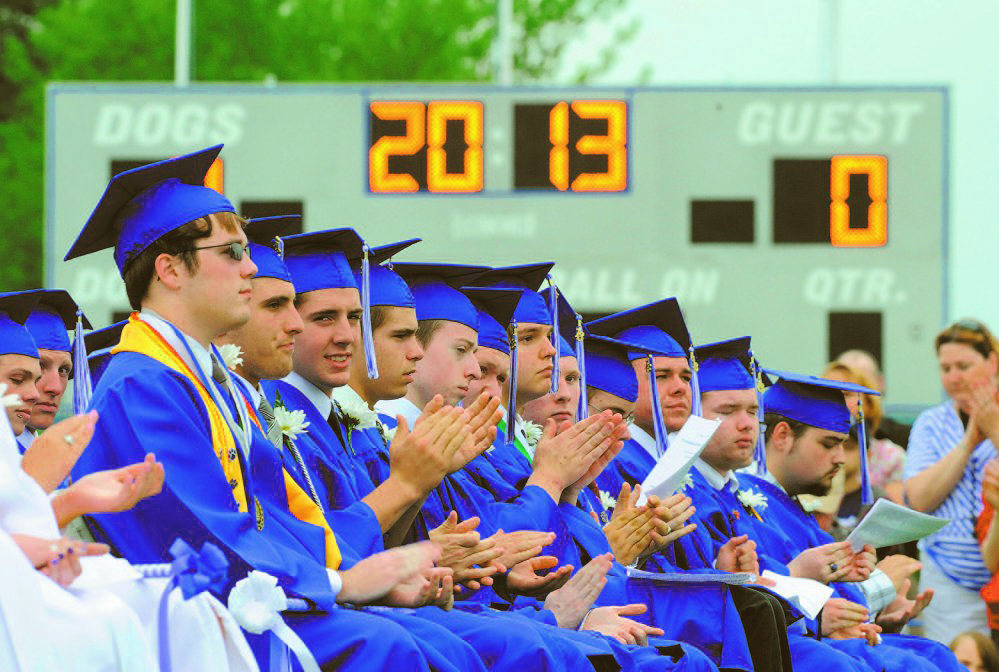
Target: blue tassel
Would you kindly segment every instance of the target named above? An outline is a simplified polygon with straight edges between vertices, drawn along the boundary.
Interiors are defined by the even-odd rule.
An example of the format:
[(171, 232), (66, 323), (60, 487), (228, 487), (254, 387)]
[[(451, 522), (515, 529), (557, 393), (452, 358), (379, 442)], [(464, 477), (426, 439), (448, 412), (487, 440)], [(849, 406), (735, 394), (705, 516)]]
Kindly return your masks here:
[(654, 430), (658, 454), (661, 458), (668, 448), (668, 431), (665, 425), (657, 383), (655, 370), (654, 357), (649, 353), (646, 362), (646, 368), (651, 394), (651, 404), (654, 423)]
[(693, 344), (689, 350), (689, 355), (692, 375), (691, 380), (692, 408), (692, 414), (698, 416), (702, 416), (702, 407), (700, 389), (698, 375), (698, 364), (695, 356)]
[(369, 379), (374, 380), (378, 379), (378, 369), (373, 341), (373, 337), (371, 325), (370, 280), (369, 247), (365, 244), (363, 248), (361, 297), (363, 315), (362, 320), (362, 337), (367, 367), (367, 372)]
[(558, 290), (550, 275), (547, 277), (549, 284), (549, 300), (551, 312), (552, 338), (555, 351), (554, 356), (552, 373), (549, 393), (553, 395), (557, 394), (560, 383), (560, 375), (561, 339), (559, 329), (559, 321)]
[(585, 355), (585, 344), (584, 346), (585, 334), (583, 328), (583, 320), (581, 315), (577, 313), (575, 316), (577, 324), (575, 333), (576, 353), (580, 375), (580, 393), (576, 417), (576, 423), (587, 418), (588, 418), (588, 397)]
[(77, 310), (77, 318), (74, 336), (74, 361), (73, 365), (74, 373), (74, 389), (73, 393), (74, 415), (88, 412), (92, 396), (92, 384), (83, 330), (83, 314), (81, 310)]
[(762, 375), (760, 369), (759, 364), (750, 350), (748, 354), (751, 362), (752, 376), (755, 382), (758, 405), (757, 416), (760, 428), (757, 441), (754, 450), (754, 460), (756, 464), (756, 469), (757, 475), (763, 477), (767, 475), (766, 457), (765, 436), (762, 430), (765, 414), (764, 408)]
[(873, 491), (870, 479), (868, 464), (866, 427), (863, 409), (863, 405), (862, 396), (858, 400), (858, 445), (860, 457), (861, 487), (861, 505), (865, 506), (873, 504)]
[(514, 442), (514, 428), (516, 417), (516, 410), (518, 375), (518, 346), (517, 323), (515, 319), (511, 321), (510, 327), (511, 371), (509, 381), (509, 402), (507, 406), (506, 425), (506, 435), (505, 439), (508, 444)]

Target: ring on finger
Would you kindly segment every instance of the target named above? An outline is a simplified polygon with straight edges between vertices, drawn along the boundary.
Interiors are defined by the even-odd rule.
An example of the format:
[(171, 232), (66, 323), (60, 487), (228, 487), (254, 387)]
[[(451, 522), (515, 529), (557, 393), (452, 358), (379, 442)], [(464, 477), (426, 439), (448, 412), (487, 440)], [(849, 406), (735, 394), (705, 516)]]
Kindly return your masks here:
[(74, 437), (69, 434), (63, 435), (63, 439), (67, 445), (71, 446), (74, 445), (75, 441)]
[(831, 572), (835, 573), (838, 569), (839, 568), (837, 564), (838, 563), (832, 562), (834, 563), (830, 563), (829, 567)]

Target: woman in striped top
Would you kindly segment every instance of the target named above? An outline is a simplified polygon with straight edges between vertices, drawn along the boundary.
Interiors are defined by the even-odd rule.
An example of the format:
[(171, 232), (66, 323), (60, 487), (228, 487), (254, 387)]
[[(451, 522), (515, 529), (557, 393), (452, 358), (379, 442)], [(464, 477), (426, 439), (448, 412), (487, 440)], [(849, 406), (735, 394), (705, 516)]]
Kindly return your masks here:
[(987, 463), (996, 456), (994, 443), (999, 441), (999, 394), (996, 387), (996, 377), (999, 370), (999, 347), (991, 333), (983, 324), (974, 320), (961, 320), (939, 333), (935, 342), (941, 380), (949, 400), (920, 414), (913, 427), (905, 466), (905, 499), (912, 508), (951, 520), (948, 525), (920, 542), (923, 565), (919, 590), (934, 589), (934, 601), (923, 613), (926, 636), (946, 644), (962, 631), (973, 630), (988, 633), (985, 604), (978, 592), (992, 578), (983, 563), (975, 532), (976, 520), (982, 509), (982, 476)]

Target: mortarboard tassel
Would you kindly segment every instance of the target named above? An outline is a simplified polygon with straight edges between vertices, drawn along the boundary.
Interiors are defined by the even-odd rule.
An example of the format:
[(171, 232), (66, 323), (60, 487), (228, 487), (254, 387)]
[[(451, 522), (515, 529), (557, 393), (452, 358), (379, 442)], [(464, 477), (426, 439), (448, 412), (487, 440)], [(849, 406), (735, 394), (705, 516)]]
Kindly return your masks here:
[(81, 310), (77, 310), (77, 319), (75, 329), (73, 354), (74, 352), (74, 389), (73, 394), (74, 414), (87, 413), (92, 397), (92, 385), (86, 347), (83, 332), (83, 314)]
[(575, 314), (577, 325), (575, 334), (576, 354), (580, 376), (580, 393), (576, 417), (576, 423), (587, 418), (588, 418), (588, 407), (587, 382), (585, 356), (585, 344), (584, 346), (585, 334), (583, 328), (583, 320), (581, 315), (577, 313)]
[(508, 444), (514, 442), (514, 428), (516, 417), (516, 410), (518, 375), (518, 348), (517, 321), (511, 319), (510, 329), (511, 371), (509, 379), (509, 390), (506, 420), (506, 435), (505, 439)]
[(862, 397), (858, 397), (858, 444), (860, 459), (861, 493), (861, 506), (867, 506), (873, 504), (873, 492), (869, 474), (867, 448), (866, 424), (863, 409), (863, 402)]
[(560, 348), (561, 340), (559, 328), (559, 318), (558, 291), (556, 286), (550, 275), (547, 276), (549, 284), (549, 301), (551, 313), (552, 337), (555, 351), (553, 362), (553, 368), (551, 377), (550, 394), (556, 394), (560, 385), (560, 359), (561, 355)]
[(646, 368), (651, 395), (651, 405), (653, 413), (654, 425), (654, 430), (658, 453), (661, 458), (668, 448), (668, 431), (665, 425), (657, 383), (655, 369), (654, 356), (648, 353), (646, 361)]
[(369, 379), (374, 380), (378, 379), (378, 369), (374, 347), (371, 323), (370, 288), (370, 278), (369, 247), (365, 244), (363, 248), (361, 297), (363, 314), (362, 337), (367, 366), (367, 372)]
[(758, 404), (757, 417), (759, 423), (760, 429), (754, 451), (754, 459), (756, 466), (757, 475), (764, 477), (767, 473), (766, 458), (765, 437), (762, 427), (764, 420), (763, 386), (762, 377), (759, 364), (750, 350), (749, 355), (752, 370), (752, 374), (755, 384)]
[(698, 416), (702, 416), (702, 407), (698, 373), (698, 365), (695, 354), (693, 345), (691, 345), (689, 351), (689, 356), (692, 374), (691, 379), (692, 409), (692, 414)]

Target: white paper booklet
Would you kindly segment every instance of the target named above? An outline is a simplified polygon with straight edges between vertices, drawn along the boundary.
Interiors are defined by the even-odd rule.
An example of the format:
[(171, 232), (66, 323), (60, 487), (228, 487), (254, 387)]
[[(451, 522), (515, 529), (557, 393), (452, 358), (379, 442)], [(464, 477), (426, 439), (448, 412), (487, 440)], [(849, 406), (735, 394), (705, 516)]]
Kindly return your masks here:
[(648, 495), (654, 494), (661, 498), (671, 496), (677, 491), (691, 467), (704, 449), (709, 439), (721, 424), (720, 420), (708, 420), (692, 414), (681, 429), (669, 443), (669, 447), (642, 483), (642, 492), (637, 505), (644, 505)]
[(683, 572), (657, 573), (649, 572), (630, 567), (627, 570), (627, 576), (631, 578), (673, 583), (722, 583), (732, 585), (742, 585), (754, 582), (754, 575), (750, 573), (705, 573)]
[(762, 572), (762, 577), (772, 580), (776, 585), (769, 589), (782, 597), (799, 609), (809, 619), (815, 619), (833, 593), (833, 588), (812, 579), (784, 576), (768, 570)]
[(919, 540), (936, 532), (949, 523), (951, 519), (941, 518), (918, 512), (895, 503), (884, 497), (877, 500), (868, 513), (847, 537), (855, 553), (868, 544), (878, 548)]

